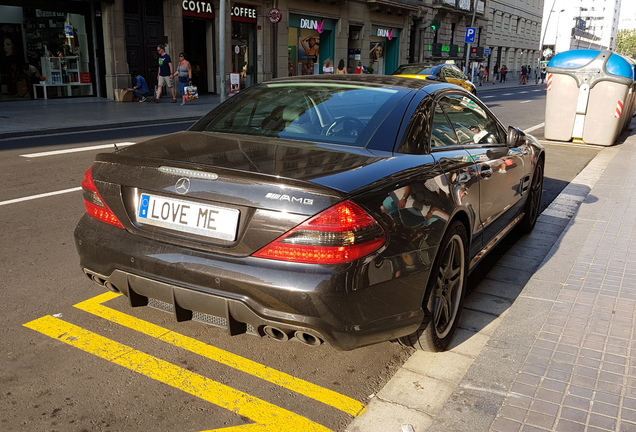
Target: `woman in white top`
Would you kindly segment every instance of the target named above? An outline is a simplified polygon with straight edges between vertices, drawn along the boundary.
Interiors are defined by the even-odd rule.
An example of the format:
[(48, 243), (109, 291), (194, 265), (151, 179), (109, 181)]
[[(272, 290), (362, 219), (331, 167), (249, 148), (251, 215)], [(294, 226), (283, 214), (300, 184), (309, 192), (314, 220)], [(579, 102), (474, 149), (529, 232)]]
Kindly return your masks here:
[(323, 66), (323, 73), (326, 74), (332, 74), (334, 73), (334, 69), (333, 62), (331, 58), (327, 58), (324, 63)]

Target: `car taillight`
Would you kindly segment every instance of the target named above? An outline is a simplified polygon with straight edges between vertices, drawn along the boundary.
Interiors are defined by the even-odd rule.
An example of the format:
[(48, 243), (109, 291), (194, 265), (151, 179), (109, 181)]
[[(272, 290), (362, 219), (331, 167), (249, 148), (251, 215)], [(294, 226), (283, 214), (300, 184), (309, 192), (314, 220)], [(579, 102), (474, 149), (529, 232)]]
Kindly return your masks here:
[(377, 221), (358, 205), (350, 201), (345, 201), (326, 210), (301, 224), (258, 251), (252, 255), (260, 258), (307, 263), (326, 264), (336, 264), (349, 262), (373, 253), (384, 245), (386, 240), (386, 234)]
[(95, 184), (92, 173), (92, 166), (84, 173), (84, 178), (81, 185), (84, 190), (83, 195), (86, 211), (91, 216), (99, 220), (121, 228), (126, 228), (107, 205), (99, 193)]

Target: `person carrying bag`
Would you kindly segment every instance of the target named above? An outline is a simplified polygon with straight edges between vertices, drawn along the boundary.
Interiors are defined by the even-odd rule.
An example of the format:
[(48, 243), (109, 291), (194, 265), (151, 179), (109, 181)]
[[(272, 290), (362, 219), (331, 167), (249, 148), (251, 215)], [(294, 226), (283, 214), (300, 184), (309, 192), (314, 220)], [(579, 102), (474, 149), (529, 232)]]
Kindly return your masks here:
[(192, 86), (192, 69), (190, 64), (187, 60), (185, 55), (183, 52), (179, 54), (179, 63), (176, 72), (172, 75), (178, 78), (180, 91), (182, 96), (182, 101), (181, 106), (185, 105), (188, 100), (193, 100), (187, 98), (187, 87)]

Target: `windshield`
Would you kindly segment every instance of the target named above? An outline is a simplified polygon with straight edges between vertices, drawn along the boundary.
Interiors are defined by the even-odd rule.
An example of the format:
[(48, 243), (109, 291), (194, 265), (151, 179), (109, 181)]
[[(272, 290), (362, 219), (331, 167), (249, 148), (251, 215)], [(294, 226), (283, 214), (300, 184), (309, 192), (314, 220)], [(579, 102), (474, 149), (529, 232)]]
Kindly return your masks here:
[(364, 147), (375, 130), (398, 100), (398, 89), (344, 83), (294, 82), (260, 84), (242, 92), (227, 103), (214, 110), (190, 128), (190, 130), (271, 137), (349, 145)]

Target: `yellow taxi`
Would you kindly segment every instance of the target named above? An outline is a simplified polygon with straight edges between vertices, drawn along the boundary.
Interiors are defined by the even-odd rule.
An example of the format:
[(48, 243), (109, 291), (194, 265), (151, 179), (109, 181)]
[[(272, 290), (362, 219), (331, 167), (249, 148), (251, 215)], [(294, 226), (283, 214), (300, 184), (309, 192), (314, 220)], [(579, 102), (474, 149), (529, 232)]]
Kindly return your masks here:
[(459, 86), (476, 95), (477, 91), (476, 87), (469, 79), (456, 65), (449, 63), (438, 64), (428, 63), (412, 63), (408, 64), (400, 65), (396, 71), (392, 75), (414, 78), (434, 80), (451, 83)]

